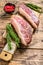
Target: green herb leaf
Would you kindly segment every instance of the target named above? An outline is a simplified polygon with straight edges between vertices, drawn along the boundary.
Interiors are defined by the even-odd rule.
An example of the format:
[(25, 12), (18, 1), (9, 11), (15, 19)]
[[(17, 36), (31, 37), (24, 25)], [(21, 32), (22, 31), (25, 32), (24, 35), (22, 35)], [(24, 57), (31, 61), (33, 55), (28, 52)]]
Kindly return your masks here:
[(8, 49), (11, 50), (12, 49), (11, 40), (9, 33), (8, 32), (6, 36), (8, 47)]
[(26, 6), (32, 9), (37, 12), (42, 13), (43, 13), (41, 10), (42, 8), (38, 6), (31, 3), (26, 3)]
[(20, 39), (14, 31), (11, 25), (12, 24), (8, 24), (6, 27), (6, 29), (9, 33), (11, 37), (16, 43), (17, 47), (20, 47), (19, 42), (20, 44)]

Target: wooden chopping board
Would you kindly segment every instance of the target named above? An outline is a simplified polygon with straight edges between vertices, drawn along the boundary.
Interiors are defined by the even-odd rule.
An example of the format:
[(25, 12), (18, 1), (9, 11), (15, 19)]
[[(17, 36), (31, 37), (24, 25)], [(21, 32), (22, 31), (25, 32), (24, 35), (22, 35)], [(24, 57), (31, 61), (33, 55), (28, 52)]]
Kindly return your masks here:
[[(27, 65), (31, 65), (29, 64), (33, 65), (37, 64), (35, 65), (42, 65), (43, 59), (43, 14), (41, 14), (39, 20), (40, 18), (40, 23), (38, 29), (37, 29), (35, 34), (33, 36), (31, 44), (29, 45), (27, 49), (25, 47), (24, 50), (20, 49), (18, 49), (14, 55), (12, 60), (16, 62), (21, 62), (21, 64)], [(0, 16), (4, 13), (3, 8), (5, 4), (5, 3), (10, 2), (14, 3), (19, 2), (31, 2), (41, 6), (43, 9), (43, 1), (41, 0), (36, 0), (38, 1), (34, 0), (29, 0), (31, 1), (27, 0), (20, 0), (22, 1), (18, 0), (14, 1), (16, 0), (1, 0), (0, 3)], [(10, 18), (5, 18), (7, 19), (0, 18), (0, 41), (3, 41), (2, 40), (2, 36), (5, 30), (6, 26), (7, 22), (8, 24), (10, 20)], [(0, 65), (5, 65), (6, 63), (6, 65), (10, 62), (5, 62), (1, 60), (0, 61)], [(2, 49), (3, 48), (0, 48), (0, 52)], [(1, 42), (0, 43), (1, 45)], [(21, 52), (20, 53), (20, 51), (21, 51)]]

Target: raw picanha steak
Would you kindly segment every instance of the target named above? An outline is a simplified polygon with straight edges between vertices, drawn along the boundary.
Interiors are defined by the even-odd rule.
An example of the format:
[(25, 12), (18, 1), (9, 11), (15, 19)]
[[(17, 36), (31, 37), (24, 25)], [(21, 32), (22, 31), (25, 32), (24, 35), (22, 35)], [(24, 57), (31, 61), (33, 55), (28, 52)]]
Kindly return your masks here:
[(39, 22), (38, 18), (33, 11), (33, 10), (28, 7), (23, 3), (19, 5), (19, 13), (25, 17), (32, 26), (32, 27), (37, 28), (39, 24)]
[(21, 43), (25, 45), (26, 47), (27, 45), (28, 43), (29, 45), (30, 40), (31, 42), (32, 36), (32, 28), (27, 21), (23, 19), (20, 15), (13, 15), (11, 19), (11, 23), (17, 33), (21, 40)]

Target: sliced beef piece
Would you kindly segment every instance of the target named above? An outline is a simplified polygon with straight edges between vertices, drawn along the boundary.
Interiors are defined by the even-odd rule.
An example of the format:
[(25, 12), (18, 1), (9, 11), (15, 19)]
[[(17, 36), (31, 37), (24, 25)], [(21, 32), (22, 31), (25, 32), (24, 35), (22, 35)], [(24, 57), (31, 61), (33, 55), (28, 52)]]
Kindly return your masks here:
[(28, 7), (23, 3), (19, 5), (19, 13), (25, 17), (32, 26), (33, 27), (36, 29), (38, 27), (39, 23), (38, 17), (37, 17), (33, 11), (33, 10)]
[(11, 19), (11, 23), (17, 33), (21, 40), (21, 43), (25, 45), (26, 47), (28, 43), (29, 45), (30, 40), (31, 42), (32, 36), (32, 27), (28, 24), (29, 23), (20, 16), (18, 15), (13, 15)]

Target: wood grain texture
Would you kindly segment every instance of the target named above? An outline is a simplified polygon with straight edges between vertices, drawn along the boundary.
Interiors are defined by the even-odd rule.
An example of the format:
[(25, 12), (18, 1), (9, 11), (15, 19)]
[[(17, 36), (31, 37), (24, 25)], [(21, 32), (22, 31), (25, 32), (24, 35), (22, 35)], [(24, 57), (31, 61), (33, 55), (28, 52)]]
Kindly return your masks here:
[[(40, 23), (38, 29), (37, 29), (35, 34), (33, 36), (32, 41), (27, 48), (20, 49), (19, 48), (13, 56), (12, 60), (10, 61), (13, 61), (21, 63), (23, 65), (43, 65), (43, 14), (41, 14), (39, 19), (40, 21)], [(4, 13), (3, 8), (5, 4), (5, 3), (9, 2), (13, 3), (26, 2), (24, 3), (30, 2), (38, 5), (42, 7), (43, 10), (43, 0), (0, 0), (0, 41), (1, 39), (3, 34), (6, 28), (7, 23), (11, 22), (10, 21), (10, 19), (8, 18), (1, 18), (1, 14), (2, 16), (5, 12)], [(0, 59), (0, 65), (7, 65), (11, 62), (6, 62)], [(2, 49), (3, 48), (0, 48), (0, 53)]]

